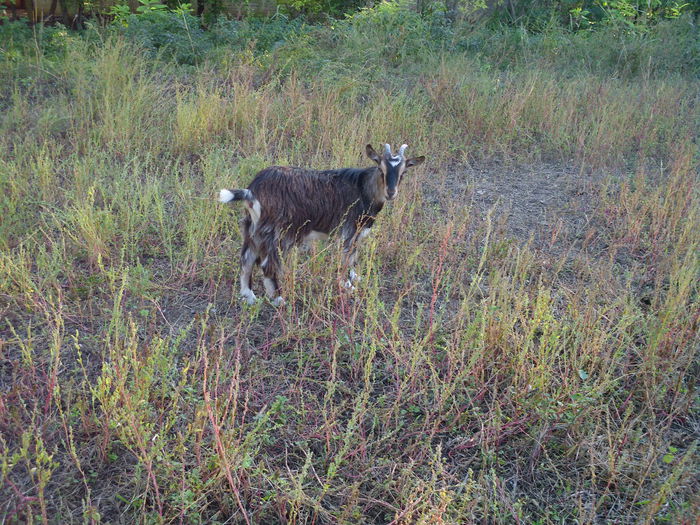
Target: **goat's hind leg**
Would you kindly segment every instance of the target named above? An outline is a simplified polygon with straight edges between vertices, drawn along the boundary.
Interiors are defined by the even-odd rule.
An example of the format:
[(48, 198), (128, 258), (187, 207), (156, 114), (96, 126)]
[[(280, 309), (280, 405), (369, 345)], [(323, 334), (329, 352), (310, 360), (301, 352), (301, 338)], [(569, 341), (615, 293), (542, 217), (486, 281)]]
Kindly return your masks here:
[(250, 224), (249, 220), (244, 223), (244, 240), (241, 253), (240, 294), (242, 299), (250, 305), (254, 304), (257, 298), (251, 288), (252, 282), (252, 275), (255, 263), (260, 261), (249, 233)]
[(281, 306), (285, 304), (285, 299), (281, 296), (278, 278), (280, 271), (280, 262), (276, 256), (276, 252), (270, 250), (263, 260), (261, 266), (264, 277), (263, 281), (266, 293), (268, 297), (274, 306)]
[(280, 294), (279, 285), (276, 272), (272, 269), (272, 265), (264, 265), (263, 270), (264, 277), (263, 281), (266, 293), (274, 306), (281, 306), (285, 304), (285, 300)]

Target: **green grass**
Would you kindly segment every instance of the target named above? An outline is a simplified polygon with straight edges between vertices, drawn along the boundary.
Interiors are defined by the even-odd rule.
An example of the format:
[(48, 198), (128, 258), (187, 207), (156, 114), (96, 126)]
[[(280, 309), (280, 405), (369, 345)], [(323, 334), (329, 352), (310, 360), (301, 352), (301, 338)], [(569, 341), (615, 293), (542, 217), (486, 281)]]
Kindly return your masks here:
[[(698, 330), (700, 259), (697, 80), (683, 73), (619, 62), (620, 75), (604, 67), (571, 71), (553, 54), (513, 56), (505, 44), (484, 54), (408, 48), (372, 33), (376, 49), (361, 41), (362, 24), (340, 33), (338, 48), (303, 36), (265, 54), (237, 48), (193, 67), (150, 57), (118, 36), (77, 38), (44, 53), (40, 34), (7, 47), (0, 66), (0, 514), (7, 523), (565, 523), (692, 523), (698, 511)], [(367, 164), (360, 156), (366, 143), (405, 142), (429, 160), (405, 182), (398, 200), (383, 213), (360, 258), (361, 287), (351, 296), (338, 288), (339, 247), (331, 242), (291, 256), (283, 284), (288, 304), (279, 310), (264, 302), (244, 309), (237, 300), (240, 210), (216, 204), (218, 188), (245, 186), (258, 169), (274, 163), (323, 168)], [(579, 173), (585, 193), (577, 199), (585, 224), (557, 223), (529, 240), (509, 234), (502, 202), (485, 212), (469, 199), (475, 165), (495, 180), (502, 171), (554, 165)], [(388, 63), (373, 61), (389, 48)]]

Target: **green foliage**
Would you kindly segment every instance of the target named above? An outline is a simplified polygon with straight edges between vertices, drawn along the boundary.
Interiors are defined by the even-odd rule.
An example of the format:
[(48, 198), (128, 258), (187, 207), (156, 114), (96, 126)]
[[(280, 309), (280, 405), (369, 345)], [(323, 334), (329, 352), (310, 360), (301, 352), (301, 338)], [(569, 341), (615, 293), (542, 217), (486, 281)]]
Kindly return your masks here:
[(139, 0), (140, 5), (136, 9), (137, 13), (141, 14), (145, 14), (162, 13), (168, 10), (167, 6), (163, 4), (158, 0)]
[(291, 20), (281, 14), (270, 19), (260, 18), (253, 18), (241, 21), (230, 21), (221, 17), (211, 29), (216, 36), (217, 41), (234, 45), (241, 50), (252, 47), (259, 52), (268, 52), (282, 45), (288, 40), (292, 40), (306, 33), (311, 29), (302, 18)]
[(125, 4), (116, 4), (111, 6), (109, 11), (109, 15), (113, 17), (113, 23), (121, 25), (125, 27), (128, 25), (128, 19), (132, 13), (129, 6)]
[(33, 35), (31, 27), (27, 24), (20, 21), (15, 21), (13, 22), (6, 22), (0, 25), (0, 41), (2, 41), (2, 46), (0, 50), (4, 55), (13, 50), (19, 51), (26, 48), (29, 41), (31, 41)]
[(700, 13), (700, 3), (678, 0), (523, 0), (522, 1), (504, 3), (492, 12), (492, 20), (512, 25), (525, 27), (530, 31), (546, 31), (554, 26), (567, 27), (574, 30), (589, 30), (605, 26), (615, 27), (620, 30), (636, 32), (643, 31), (662, 20), (679, 18), (683, 13)]
[(676, 19), (662, 20), (642, 32), (621, 31), (612, 26), (601, 27), (595, 31), (571, 31), (555, 25), (543, 32), (532, 32), (523, 26), (516, 27), (500, 24), (494, 28), (474, 27), (467, 23), (450, 24), (440, 10), (423, 16), (395, 2), (385, 2), (375, 8), (363, 10), (343, 21), (316, 27), (303, 38), (290, 38), (276, 50), (276, 56), (285, 69), (302, 66), (312, 74), (333, 77), (351, 75), (358, 81), (387, 73), (382, 68), (394, 68), (399, 65), (406, 74), (441, 53), (462, 53), (479, 61), (487, 68), (508, 68), (534, 62), (555, 69), (559, 74), (576, 75), (588, 73), (618, 74), (627, 77), (665, 75), (675, 73), (691, 76), (700, 74), (700, 44), (695, 23), (688, 14)]
[(193, 65), (199, 63), (212, 47), (212, 41), (201, 26), (200, 19), (184, 11), (176, 12), (168, 10), (164, 5), (157, 3), (151, 3), (140, 6), (145, 9), (138, 14), (132, 14), (125, 20), (116, 22), (124, 27), (120, 31), (130, 40), (134, 42), (154, 56), (161, 54), (166, 57), (171, 57), (181, 63)]
[(172, 10), (156, 0), (140, 0), (142, 5), (137, 9), (137, 13), (133, 14), (122, 5), (113, 9), (115, 30), (140, 47), (153, 57), (158, 56), (173, 58), (180, 63), (192, 65), (201, 63), (209, 56), (225, 53), (226, 47), (240, 50), (253, 49), (259, 52), (266, 52), (280, 45), (285, 41), (308, 30), (304, 20), (299, 18), (291, 20), (281, 14), (270, 19), (258, 18), (251, 18), (239, 21), (220, 17), (205, 29), (203, 25), (203, 20), (191, 14), (191, 4), (182, 4)]
[(33, 27), (29, 25), (24, 21), (7, 21), (0, 25), (0, 59), (7, 59), (11, 60), (19, 58), (22, 50), (26, 50), (30, 43), (34, 45), (33, 51), (44, 56), (52, 56), (63, 55), (73, 45), (82, 39), (79, 33), (71, 31), (59, 24), (52, 26), (37, 25)]
[(355, 10), (367, 3), (363, 0), (276, 0), (277, 4), (285, 9), (289, 14), (296, 15), (312, 16), (324, 13), (333, 16), (338, 16)]
[(675, 20), (663, 20), (641, 32), (620, 31), (618, 27), (607, 27), (594, 31), (569, 32), (558, 27), (543, 33), (531, 33), (523, 29), (503, 28), (487, 33), (471, 33), (460, 43), (469, 45), (476, 38), (479, 45), (479, 53), (485, 56), (495, 56), (490, 51), (495, 45), (500, 51), (500, 58), (510, 65), (533, 60), (540, 60), (562, 70), (567, 70), (572, 74), (590, 71), (609, 73), (615, 71), (624, 76), (631, 77), (639, 75), (666, 75), (674, 72), (689, 75), (699, 74), (700, 70), (700, 47), (694, 22), (688, 15)]
[[(570, 75), (588, 72), (613, 73), (627, 77), (663, 75), (674, 73), (691, 76), (700, 74), (700, 44), (695, 23), (688, 14), (675, 19), (662, 19), (640, 31), (621, 30), (619, 25), (596, 25), (596, 30), (574, 31), (555, 25), (544, 31), (529, 31), (525, 26), (515, 27), (501, 24), (494, 28), (474, 27), (467, 23), (451, 23), (443, 10), (435, 9), (423, 16), (399, 2), (384, 2), (371, 9), (363, 9), (345, 19), (323, 24), (310, 24), (300, 17), (291, 19), (280, 14), (270, 18), (252, 18), (233, 20), (220, 17), (205, 28), (201, 19), (192, 15), (188, 3), (172, 9), (154, 0), (146, 0), (133, 15), (124, 4), (113, 8), (113, 30), (140, 46), (149, 56), (171, 58), (188, 65), (225, 61), (230, 54), (252, 52), (264, 63), (274, 63), (280, 71), (287, 72), (298, 67), (310, 74), (336, 78), (353, 76), (356, 84), (387, 73), (379, 67), (392, 68), (400, 65), (406, 73), (444, 52), (462, 53), (483, 63), (485, 67), (505, 68), (536, 61)], [(59, 27), (40, 27), (36, 32), (20, 21), (0, 26), (5, 45), (0, 50), (9, 59), (17, 52), (15, 44), (37, 39), (39, 51), (47, 55), (59, 53), (77, 38), (95, 39), (97, 32), (73, 33)]]

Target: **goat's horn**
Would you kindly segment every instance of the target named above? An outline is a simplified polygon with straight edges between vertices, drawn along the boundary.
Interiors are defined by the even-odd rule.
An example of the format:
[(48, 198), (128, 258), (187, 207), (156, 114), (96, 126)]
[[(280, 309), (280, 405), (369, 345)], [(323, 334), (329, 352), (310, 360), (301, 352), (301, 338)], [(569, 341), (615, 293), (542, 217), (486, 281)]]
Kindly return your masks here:
[(398, 155), (400, 158), (404, 158), (404, 153), (407, 147), (407, 144), (403, 144), (400, 148), (398, 154)]
[(385, 144), (385, 149), (384, 147), (385, 154), (391, 157), (392, 155), (391, 148), (389, 144)]

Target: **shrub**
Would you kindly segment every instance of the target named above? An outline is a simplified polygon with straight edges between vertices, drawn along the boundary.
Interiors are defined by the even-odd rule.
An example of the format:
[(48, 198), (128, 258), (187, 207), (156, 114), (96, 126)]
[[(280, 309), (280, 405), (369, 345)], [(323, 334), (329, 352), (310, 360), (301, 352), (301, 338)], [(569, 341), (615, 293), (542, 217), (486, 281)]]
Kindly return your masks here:
[(135, 42), (154, 56), (160, 54), (166, 57), (171, 57), (180, 63), (193, 65), (201, 61), (212, 47), (211, 38), (203, 31), (199, 18), (185, 12), (178, 13), (164, 10), (152, 10), (137, 14), (132, 14), (126, 20), (126, 27), (121, 29), (127, 38)]
[(333, 16), (338, 16), (353, 11), (367, 3), (362, 0), (276, 0), (278, 5), (283, 7), (289, 14), (296, 15), (303, 15), (307, 16), (312, 15), (327, 14)]

